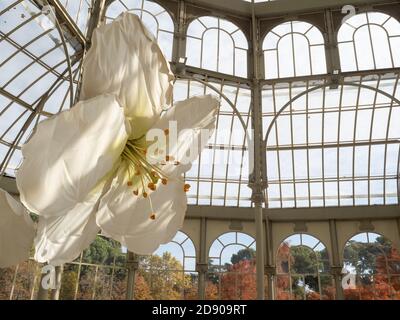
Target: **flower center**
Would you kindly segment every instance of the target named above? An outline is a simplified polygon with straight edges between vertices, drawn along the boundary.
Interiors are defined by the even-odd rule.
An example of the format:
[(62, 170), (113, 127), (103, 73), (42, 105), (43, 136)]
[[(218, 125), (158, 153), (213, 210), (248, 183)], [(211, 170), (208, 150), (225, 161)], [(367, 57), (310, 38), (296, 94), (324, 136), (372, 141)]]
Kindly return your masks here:
[[(161, 168), (162, 166), (166, 166), (167, 164), (180, 165), (179, 161), (175, 161), (174, 156), (166, 155), (161, 161), (157, 161), (154, 165), (147, 160), (148, 155), (147, 152), (147, 142), (144, 137), (132, 140), (128, 140), (122, 154), (122, 158), (127, 164), (127, 168), (128, 179), (127, 186), (132, 188), (132, 194), (135, 196), (142, 196), (148, 200), (150, 205), (151, 213), (149, 217), (152, 221), (156, 219), (156, 215), (154, 212), (152, 202), (149, 194), (157, 189), (157, 185), (160, 183), (164, 185), (167, 185), (170, 179), (166, 173)], [(188, 192), (190, 188), (190, 184), (184, 184), (182, 192)], [(164, 130), (165, 135), (169, 134), (168, 128)], [(160, 154), (165, 151), (158, 150)]]
[(146, 198), (148, 194), (147, 191), (151, 190), (152, 191), (156, 190), (156, 185), (161, 178), (167, 184), (168, 179), (165, 173), (156, 165), (151, 164), (147, 159), (147, 152), (146, 143), (141, 139), (134, 140), (129, 140), (123, 150), (122, 157), (128, 165), (128, 180), (127, 185), (130, 187), (137, 187), (133, 192), (135, 196), (141, 193)]

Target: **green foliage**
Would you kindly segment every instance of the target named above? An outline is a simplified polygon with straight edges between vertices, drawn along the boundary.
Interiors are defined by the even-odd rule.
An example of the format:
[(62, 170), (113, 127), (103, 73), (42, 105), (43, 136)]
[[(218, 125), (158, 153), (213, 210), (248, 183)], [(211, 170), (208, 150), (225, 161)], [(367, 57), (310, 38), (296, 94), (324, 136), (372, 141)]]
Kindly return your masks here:
[(232, 264), (236, 264), (244, 260), (254, 260), (256, 255), (256, 251), (254, 249), (250, 248), (240, 249), (236, 254), (233, 254), (231, 258), (231, 262)]
[(294, 261), (292, 265), (292, 273), (299, 274), (313, 274), (317, 273), (318, 265), (316, 257), (314, 251), (307, 247), (301, 246), (291, 247), (291, 254), (294, 258)]
[(355, 269), (358, 274), (373, 274), (377, 271), (375, 270), (376, 262), (376, 257), (380, 256), (383, 254), (387, 255), (390, 253), (392, 246), (391, 242), (383, 237), (378, 237), (376, 240), (377, 243), (364, 243), (351, 240), (346, 247), (344, 251), (344, 259), (348, 265)]
[[(94, 290), (96, 290), (95, 298), (110, 298), (111, 289), (108, 287), (110, 282), (112, 268), (100, 267), (97, 272), (97, 283), (95, 288), (94, 285), (95, 266), (90, 266), (82, 265), (79, 271), (77, 265), (70, 264), (66, 264), (63, 271), (62, 284), (60, 294), (60, 299), (67, 300), (74, 299), (77, 286), (78, 286), (76, 299), (91, 299)], [(126, 259), (125, 255), (121, 250), (121, 245), (114, 240), (98, 236), (88, 249), (83, 252), (82, 261), (84, 263), (99, 265), (113, 266), (115, 261), (115, 266), (122, 267), (114, 269), (113, 280), (114, 286), (119, 287), (121, 282), (126, 283), (126, 273), (124, 268)]]
[[(295, 296), (300, 297), (304, 297), (306, 293), (306, 289), (309, 291), (320, 292), (320, 284), (323, 288), (330, 285), (331, 281), (330, 277), (320, 277), (320, 282), (318, 279), (318, 272), (327, 272), (329, 269), (329, 263), (326, 249), (319, 251), (315, 251), (305, 246), (295, 246), (290, 248), (291, 262), (290, 268), (291, 274), (296, 274), (300, 276), (292, 278), (292, 289)], [(283, 271), (289, 272), (287, 264), (287, 270)]]
[(98, 236), (88, 249), (84, 251), (83, 256), (83, 261), (87, 263), (96, 264), (104, 264), (108, 265), (113, 264), (114, 256), (116, 260), (116, 265), (123, 266), (125, 259), (125, 255), (121, 251), (121, 247), (119, 243), (111, 239), (106, 238)]
[(63, 270), (62, 281), (60, 292), (60, 299), (63, 300), (72, 300), (74, 299), (77, 281), (78, 276), (77, 272), (72, 269), (74, 268), (67, 268)]
[(368, 275), (373, 275), (377, 273), (376, 266), (377, 265), (376, 261), (377, 257), (386, 256), (390, 254), (392, 248), (392, 244), (389, 240), (381, 236), (376, 239), (376, 243), (365, 243), (352, 240), (347, 243), (349, 244), (345, 247), (344, 254), (344, 260), (348, 266), (355, 269), (356, 273), (360, 275), (359, 279), (363, 285), (371, 285), (371, 279)]

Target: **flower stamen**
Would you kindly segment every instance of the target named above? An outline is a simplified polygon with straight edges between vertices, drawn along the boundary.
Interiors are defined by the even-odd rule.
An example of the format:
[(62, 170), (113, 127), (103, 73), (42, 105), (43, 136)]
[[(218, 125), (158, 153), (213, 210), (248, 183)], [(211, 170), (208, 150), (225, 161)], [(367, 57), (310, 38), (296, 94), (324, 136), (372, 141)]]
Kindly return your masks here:
[(185, 184), (184, 187), (184, 192), (188, 192), (189, 191), (191, 186), (189, 184)]
[(148, 188), (153, 191), (157, 190), (156, 189), (156, 185), (152, 182), (151, 181), (148, 185)]
[[(149, 217), (152, 221), (156, 219), (156, 214), (153, 208), (151, 196), (151, 192), (156, 191), (157, 189), (157, 185), (160, 181), (162, 185), (167, 185), (169, 178), (161, 167), (171, 164), (176, 166), (181, 164), (172, 155), (166, 155), (161, 161), (155, 157), (155, 164), (150, 162), (148, 153), (142, 138), (128, 141), (122, 154), (122, 159), (126, 161), (127, 165), (127, 173), (128, 175), (127, 186), (133, 188), (132, 192), (134, 196), (142, 196), (149, 201), (149, 205), (151, 213)], [(184, 192), (188, 192), (191, 186), (185, 183), (183, 190)], [(164, 150), (156, 149), (156, 153), (160, 155), (165, 154)], [(169, 130), (167, 128), (164, 132), (166, 136), (169, 134)], [(181, 181), (179, 177), (173, 178)]]

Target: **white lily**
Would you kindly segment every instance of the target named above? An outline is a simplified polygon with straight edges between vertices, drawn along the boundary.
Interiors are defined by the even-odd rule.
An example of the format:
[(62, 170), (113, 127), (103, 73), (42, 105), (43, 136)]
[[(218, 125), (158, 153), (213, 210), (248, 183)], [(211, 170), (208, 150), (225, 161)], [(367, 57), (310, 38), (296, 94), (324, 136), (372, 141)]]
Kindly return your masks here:
[[(139, 254), (151, 254), (159, 245), (170, 241), (182, 225), (186, 209), (186, 192), (189, 186), (184, 183), (181, 175), (190, 169), (190, 161), (195, 160), (205, 143), (193, 148), (205, 128), (211, 134), (214, 127), (219, 100), (208, 96), (195, 97), (178, 103), (171, 107), (173, 75), (165, 58), (152, 35), (148, 32), (136, 15), (125, 12), (112, 23), (95, 29), (92, 45), (85, 58), (81, 97), (82, 101), (70, 109), (40, 123), (31, 138), (22, 148), (23, 162), (16, 176), (21, 201), (29, 211), (39, 215), (38, 231), (35, 240), (35, 260), (58, 265), (74, 260), (95, 238), (99, 231), (119, 241), (130, 250)], [(168, 142), (158, 142), (154, 153), (146, 153), (152, 146), (145, 136), (150, 132), (163, 132), (165, 137), (169, 137), (169, 125), (172, 121), (177, 123), (177, 142), (173, 146)], [(192, 151), (188, 160), (186, 154), (188, 150)]]

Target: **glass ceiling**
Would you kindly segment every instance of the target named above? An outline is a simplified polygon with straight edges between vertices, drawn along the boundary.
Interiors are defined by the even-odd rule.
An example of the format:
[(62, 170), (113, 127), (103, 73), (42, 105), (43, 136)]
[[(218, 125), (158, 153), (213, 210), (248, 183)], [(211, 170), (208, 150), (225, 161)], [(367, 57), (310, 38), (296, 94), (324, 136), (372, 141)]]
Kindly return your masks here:
[[(399, 77), (395, 70), (376, 73), (376, 69), (400, 67), (400, 23), (388, 14), (371, 12), (357, 15), (347, 21), (338, 32), (338, 56), (345, 81), (361, 84), (369, 88), (345, 85), (333, 86), (327, 85), (317, 90), (306, 92), (316, 86), (326, 84), (329, 79), (323, 32), (308, 22), (292, 21), (275, 26), (266, 34), (261, 45), (264, 56), (262, 98), (263, 127), (266, 143), (267, 207), (274, 208), (376, 205), (398, 204), (398, 186), (400, 127), (400, 109), (397, 103), (381, 91), (400, 99), (398, 84)], [(248, 78), (249, 39), (235, 24), (222, 18), (202, 16), (191, 20), (187, 25), (185, 49), (188, 69), (194, 76), (190, 80), (180, 76), (175, 83), (174, 100), (178, 101), (194, 95), (209, 93), (220, 95), (222, 105), (218, 116), (217, 129), (207, 148), (185, 176), (192, 187), (188, 196), (190, 204), (241, 207), (251, 207), (251, 191), (248, 186), (249, 148), (246, 141), (246, 130), (251, 128), (251, 102), (252, 92)], [(77, 98), (83, 44), (80, 35), (73, 32), (60, 18), (57, 27), (52, 26), (47, 17), (31, 0), (1, 0), (0, 5), (0, 161), (6, 175), (13, 176), (21, 160), (20, 148), (40, 121), (73, 105)], [(120, 13), (128, 10), (138, 15), (157, 39), (168, 60), (174, 60), (174, 20), (167, 10), (158, 4), (147, 0), (114, 0), (106, 10), (106, 23), (111, 23)], [(74, 21), (81, 35), (86, 34), (91, 0), (62, 0), (60, 9)], [(238, 109), (239, 114), (234, 114), (231, 103)], [(364, 71), (361, 76), (353, 72)], [(280, 109), (287, 104), (286, 108), (279, 114)]]
[[(4, 172), (10, 176), (14, 176), (14, 172), (21, 160), (20, 147), (26, 140), (38, 122), (69, 107), (74, 103), (76, 87), (78, 83), (78, 73), (83, 47), (76, 37), (70, 34), (65, 25), (60, 22), (58, 28), (54, 28), (51, 22), (44, 13), (29, 1), (14, 1), (6, 0), (0, 2), (0, 144), (0, 158)], [(45, 95), (48, 99), (42, 99)]]

